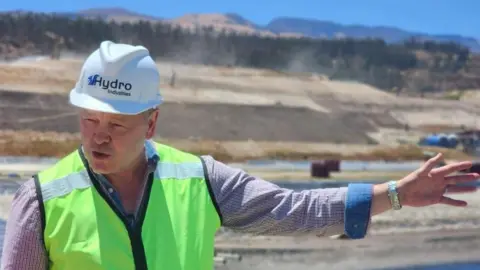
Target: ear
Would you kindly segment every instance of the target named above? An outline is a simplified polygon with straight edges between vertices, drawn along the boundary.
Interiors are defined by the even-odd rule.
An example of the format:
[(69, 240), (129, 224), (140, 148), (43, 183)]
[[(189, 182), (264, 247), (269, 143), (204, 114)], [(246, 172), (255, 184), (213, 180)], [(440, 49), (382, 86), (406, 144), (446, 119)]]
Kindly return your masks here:
[(157, 109), (153, 111), (148, 118), (148, 127), (147, 131), (146, 136), (147, 139), (151, 139), (155, 134), (157, 121), (158, 117), (158, 109)]

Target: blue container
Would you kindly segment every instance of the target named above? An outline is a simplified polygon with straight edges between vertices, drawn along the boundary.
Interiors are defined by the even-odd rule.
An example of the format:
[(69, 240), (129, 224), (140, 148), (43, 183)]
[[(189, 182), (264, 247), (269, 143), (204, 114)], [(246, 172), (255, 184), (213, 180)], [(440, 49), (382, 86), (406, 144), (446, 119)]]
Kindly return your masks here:
[(458, 138), (453, 134), (448, 135), (444, 134), (440, 134), (436, 135), (430, 135), (422, 139), (419, 143), (419, 145), (426, 146), (431, 146), (449, 148), (456, 148), (458, 144)]

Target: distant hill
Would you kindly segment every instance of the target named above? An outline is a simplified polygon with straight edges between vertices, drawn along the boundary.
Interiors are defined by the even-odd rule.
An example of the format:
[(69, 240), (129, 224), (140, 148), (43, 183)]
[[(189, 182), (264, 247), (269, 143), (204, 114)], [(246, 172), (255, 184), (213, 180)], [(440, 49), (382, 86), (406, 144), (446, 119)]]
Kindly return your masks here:
[(265, 36), (276, 36), (276, 34), (253, 23), (247, 20), (239, 15), (231, 13), (227, 14), (221, 14), (215, 13), (211, 14), (186, 14), (182, 16), (176, 18), (163, 20), (183, 27), (193, 29), (197, 26), (210, 26), (214, 29), (218, 31), (224, 30), (237, 32), (247, 34), (253, 34)]
[(123, 8), (119, 8), (113, 7), (115, 8), (106, 8), (88, 9), (77, 12), (79, 15), (89, 17), (99, 17), (107, 20), (126, 21), (134, 21), (143, 20), (154, 21), (161, 20), (161, 18), (157, 17), (134, 12)]
[[(311, 19), (288, 17), (280, 17), (272, 19), (266, 26), (258, 25), (235, 13), (186, 14), (176, 18), (165, 19), (135, 12), (123, 8), (115, 7), (108, 7), (104, 8), (95, 8), (66, 13), (57, 13), (73, 18), (80, 16), (81, 17), (91, 18), (98, 17), (107, 20), (112, 20), (120, 22), (129, 22), (141, 20), (154, 21), (165, 21), (191, 29), (197, 26), (212, 26), (213, 29), (220, 30), (233, 31), (248, 34), (256, 34), (264, 36), (277, 36), (300, 37), (304, 36), (316, 38), (342, 38), (346, 37), (359, 38), (378, 38), (390, 43), (401, 42), (412, 37), (415, 37), (420, 40), (430, 40), (446, 42), (454, 42), (465, 46), (476, 52), (480, 52), (480, 41), (474, 38), (451, 34), (437, 35), (409, 31), (394, 27), (382, 26), (346, 25), (333, 22)], [(10, 12), (24, 12), (16, 10)]]
[[(445, 95), (446, 91), (480, 89), (480, 54), (474, 54), (468, 49), (457, 43), (440, 43), (436, 41), (423, 41), (419, 38), (413, 39), (401, 29), (392, 30), (386, 27), (367, 28), (363, 26), (347, 27), (329, 22), (315, 23), (316, 27), (310, 27), (311, 21), (303, 20), (299, 24), (278, 22), (265, 26), (258, 26), (236, 14), (189, 14), (171, 19), (163, 19), (131, 12), (123, 9), (111, 9), (107, 10), (91, 10), (62, 14), (65, 16), (53, 16), (49, 13), (37, 13), (21, 11), (0, 14), (0, 25), (4, 25), (0, 42), (0, 60), (11, 61), (22, 57), (34, 55), (48, 55), (55, 60), (64, 53), (82, 55), (92, 51), (103, 40), (114, 40), (120, 42), (141, 44), (147, 47), (154, 58), (168, 61), (206, 65), (231, 66), (268, 69), (283, 73), (321, 74), (332, 80), (343, 80), (363, 82), (396, 94), (408, 92), (412, 95)], [(311, 36), (322, 36), (328, 39), (304, 39), (266, 38), (261, 35), (280, 35), (301, 36), (302, 31)], [(399, 44), (389, 44), (379, 39), (353, 39), (345, 40), (340, 37), (363, 37), (376, 35), (383, 36), (390, 42), (400, 41), (404, 38), (409, 40)], [(250, 35), (237, 34), (233, 35), (217, 34), (215, 30), (249, 33)], [(162, 23), (154, 25), (147, 23), (139, 23), (138, 20), (149, 20)], [(458, 92), (447, 97), (453, 99), (458, 98), (462, 93)], [(80, 16), (88, 19), (71, 21), (71, 17)], [(110, 23), (113, 21), (129, 21), (133, 24)], [(447, 41), (453, 36), (440, 36)], [(268, 30), (275, 27), (286, 30)], [(102, 18), (99, 20), (89, 20), (94, 17)]]
[(383, 39), (387, 42), (400, 42), (414, 36), (420, 40), (431, 40), (445, 42), (455, 42), (468, 47), (474, 51), (480, 51), (480, 41), (474, 38), (457, 35), (431, 35), (426, 33), (412, 32), (395, 27), (379, 26), (372, 27), (361, 25), (345, 25), (327, 21), (285, 17), (276, 18), (266, 25), (265, 28), (275, 33), (289, 32), (294, 33), (301, 33), (306, 36), (321, 38), (339, 38), (343, 37), (364, 38), (370, 37)]

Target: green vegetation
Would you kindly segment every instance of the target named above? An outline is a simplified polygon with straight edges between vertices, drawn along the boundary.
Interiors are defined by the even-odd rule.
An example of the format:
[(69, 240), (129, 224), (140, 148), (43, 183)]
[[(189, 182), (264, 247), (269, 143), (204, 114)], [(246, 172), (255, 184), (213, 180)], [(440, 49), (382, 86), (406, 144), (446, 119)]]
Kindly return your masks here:
[(46, 53), (58, 58), (57, 49), (78, 53), (87, 53), (98, 46), (103, 39), (145, 45), (157, 59), (216, 65), (266, 68), (280, 71), (297, 72), (312, 72), (325, 74), (332, 79), (361, 81), (389, 91), (394, 91), (399, 94), (408, 91), (419, 92), (423, 95), (430, 92), (452, 89), (469, 89), (480, 88), (480, 79), (470, 73), (476, 65), (473, 61), (469, 49), (453, 43), (439, 43), (431, 41), (408, 40), (400, 44), (387, 44), (384, 40), (368, 39), (361, 40), (347, 39), (328, 40), (304, 38), (280, 38), (253, 36), (222, 32), (216, 32), (211, 28), (183, 29), (167, 23), (142, 21), (134, 23), (120, 23), (81, 18), (74, 19), (64, 16), (36, 13), (5, 13), (0, 15), (0, 50), (0, 56), (11, 58), (32, 53)]

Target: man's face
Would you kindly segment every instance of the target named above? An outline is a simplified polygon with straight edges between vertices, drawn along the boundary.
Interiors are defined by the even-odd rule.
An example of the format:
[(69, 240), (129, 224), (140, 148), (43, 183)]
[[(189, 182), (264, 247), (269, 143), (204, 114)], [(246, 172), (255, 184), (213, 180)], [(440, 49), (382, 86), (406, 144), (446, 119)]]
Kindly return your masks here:
[(156, 122), (158, 115), (157, 110), (150, 114), (128, 115), (122, 115), (105, 113), (87, 110), (81, 110), (79, 114), (80, 118), (80, 125), (81, 139), (85, 154), (90, 166), (95, 172), (103, 174), (111, 174), (124, 172), (132, 167), (144, 153), (144, 146), (145, 140), (153, 137), (155, 130)]

